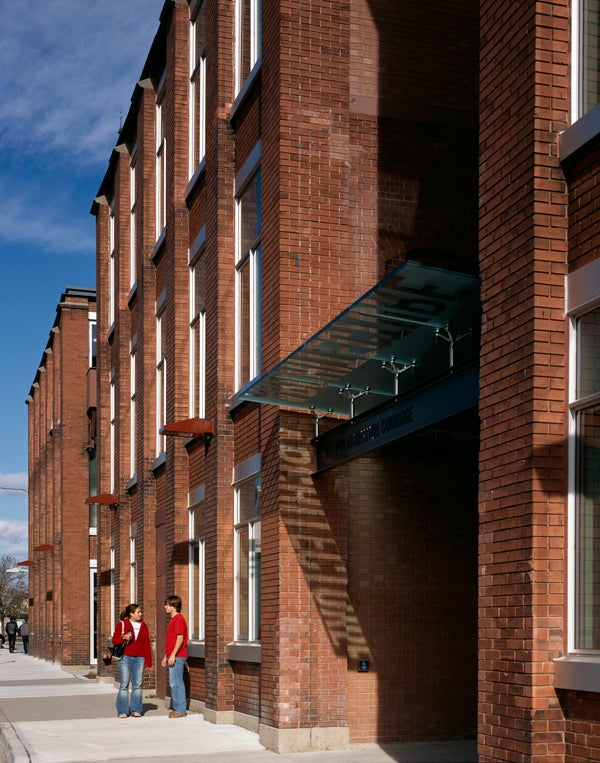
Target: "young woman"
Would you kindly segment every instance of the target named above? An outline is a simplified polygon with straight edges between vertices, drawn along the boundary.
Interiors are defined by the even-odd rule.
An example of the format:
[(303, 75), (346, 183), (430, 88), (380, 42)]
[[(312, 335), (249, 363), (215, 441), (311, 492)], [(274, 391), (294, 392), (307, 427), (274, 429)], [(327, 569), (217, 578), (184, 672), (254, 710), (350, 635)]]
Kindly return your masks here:
[[(112, 638), (113, 644), (126, 643), (124, 655), (118, 664), (120, 682), (116, 702), (116, 709), (119, 718), (126, 718), (130, 715), (134, 717), (141, 717), (143, 713), (142, 688), (144, 667), (152, 667), (151, 645), (149, 631), (143, 619), (143, 612), (141, 606), (136, 603), (130, 603), (123, 611)], [(129, 696), (129, 687), (131, 683), (131, 696)]]

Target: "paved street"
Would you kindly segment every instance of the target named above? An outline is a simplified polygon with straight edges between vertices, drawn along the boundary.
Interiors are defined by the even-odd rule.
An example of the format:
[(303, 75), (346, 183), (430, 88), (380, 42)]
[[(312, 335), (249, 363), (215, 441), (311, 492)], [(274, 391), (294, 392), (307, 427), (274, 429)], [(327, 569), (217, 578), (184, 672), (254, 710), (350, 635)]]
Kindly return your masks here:
[(208, 723), (200, 714), (191, 713), (184, 719), (169, 719), (162, 702), (153, 698), (145, 699), (143, 718), (116, 719), (115, 701), (116, 691), (113, 685), (68, 672), (57, 666), (19, 652), (12, 654), (0, 649), (0, 763), (91, 763), (97, 761), (113, 761), (169, 763), (175, 758), (184, 763), (476, 763), (475, 742), (388, 745), (384, 748), (376, 745), (362, 745), (336, 751), (280, 755), (264, 749), (256, 734), (234, 725)]

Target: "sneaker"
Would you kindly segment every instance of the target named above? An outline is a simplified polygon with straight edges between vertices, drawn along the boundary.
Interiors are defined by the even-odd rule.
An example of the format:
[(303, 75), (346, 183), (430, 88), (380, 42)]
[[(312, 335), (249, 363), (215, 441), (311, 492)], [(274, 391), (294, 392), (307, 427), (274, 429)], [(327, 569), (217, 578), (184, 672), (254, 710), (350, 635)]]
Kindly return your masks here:
[(170, 711), (169, 714), (169, 718), (179, 718), (186, 717), (187, 713), (182, 713), (175, 711)]
[(120, 714), (119, 713), (118, 718), (124, 719), (122, 718), (126, 718), (129, 717), (125, 714)]
[(143, 716), (142, 715), (142, 714), (138, 712), (134, 712), (133, 714), (132, 712), (132, 717), (138, 718)]

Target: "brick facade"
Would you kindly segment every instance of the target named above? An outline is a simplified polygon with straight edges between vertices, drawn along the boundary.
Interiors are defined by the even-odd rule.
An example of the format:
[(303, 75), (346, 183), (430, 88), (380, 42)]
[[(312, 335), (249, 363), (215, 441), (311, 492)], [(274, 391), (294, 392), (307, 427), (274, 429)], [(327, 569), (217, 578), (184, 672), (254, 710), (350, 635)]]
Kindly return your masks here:
[[(556, 684), (555, 661), (568, 653), (568, 321), (565, 315), (565, 277), (595, 263), (599, 198), (595, 178), (600, 149), (595, 135), (569, 152), (571, 3), (456, 2), (452, 4), (374, 0), (262, 0), (261, 56), (235, 93), (236, 2), (167, 0), (130, 109), (92, 209), (97, 225), (98, 369), (98, 492), (118, 495), (117, 509), (98, 509), (98, 640), (102, 646), (134, 589), (154, 638), (158, 665), (166, 628), (161, 602), (171, 592), (182, 596), (186, 616), (191, 610), (190, 541), (204, 543), (204, 639), (191, 639), (188, 684), (189, 705), (213, 722), (236, 722), (258, 732), (264, 745), (283, 753), (361, 743), (478, 737), (479, 761), (566, 763), (598, 759), (600, 732), (597, 693)], [(260, 291), (260, 375), (269, 371), (405, 261), (481, 277), (480, 404), (323, 472), (316, 472), (315, 417), (290, 407), (242, 400), (236, 380), (236, 203), (259, 166), (261, 175), (259, 243)], [(54, 369), (66, 357), (56, 348), (37, 377), (30, 407), (30, 480), (37, 482), (30, 530), (35, 542), (71, 532), (70, 547), (79, 549), (82, 532), (36, 510), (50, 490), (57, 502), (60, 488), (46, 476), (69, 456), (44, 444), (49, 412), (36, 399), (61, 391)], [(164, 425), (176, 429), (195, 415), (190, 407), (190, 268), (202, 264), (206, 333), (205, 412), (215, 436), (183, 437), (157, 434), (157, 315), (161, 319), (166, 376)], [(240, 608), (236, 604), (236, 491), (238, 483), (260, 474), (260, 617), (257, 638), (235, 637)], [(206, 60), (206, 153), (198, 167), (190, 167), (190, 16), (200, 13)], [(157, 102), (161, 101), (166, 143), (166, 226), (156, 222)], [(165, 671), (156, 667), (145, 675), (147, 687), (169, 702)], [(61, 584), (47, 582), (40, 564), (33, 601)], [(131, 426), (131, 352), (135, 353), (135, 432)], [(131, 166), (135, 165), (135, 232), (131, 231)], [(135, 283), (130, 278), (131, 240), (135, 241)], [(334, 415), (320, 424), (325, 432), (341, 423)], [(38, 619), (52, 633), (48, 606)], [(321, 363), (336, 363), (335, 347)], [(114, 319), (108, 315), (112, 278)]]
[(85, 666), (93, 662), (94, 654), (90, 623), (92, 591), (90, 576), (90, 561), (95, 559), (95, 545), (91, 534), (88, 507), (81, 505), (89, 484), (90, 452), (93, 448), (92, 417), (96, 400), (88, 394), (95, 380), (90, 358), (90, 321), (96, 309), (95, 290), (67, 287), (57, 307), (56, 318), (28, 397), (29, 459), (29, 588), (30, 651), (35, 656), (68, 666)]

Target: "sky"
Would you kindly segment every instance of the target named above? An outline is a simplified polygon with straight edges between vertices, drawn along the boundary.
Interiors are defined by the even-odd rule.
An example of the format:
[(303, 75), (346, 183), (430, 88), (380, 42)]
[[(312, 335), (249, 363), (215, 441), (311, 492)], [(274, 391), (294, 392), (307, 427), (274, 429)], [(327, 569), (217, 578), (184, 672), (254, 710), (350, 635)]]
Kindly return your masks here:
[(56, 307), (67, 286), (95, 287), (95, 218), (89, 213), (118, 137), (119, 126), (128, 113), (131, 97), (156, 33), (164, 0), (33, 0), (27, 4), (0, 0), (0, 423), (0, 555), (9, 554), (20, 561), (28, 558), (27, 523), (27, 410), (26, 401), (56, 316)]

